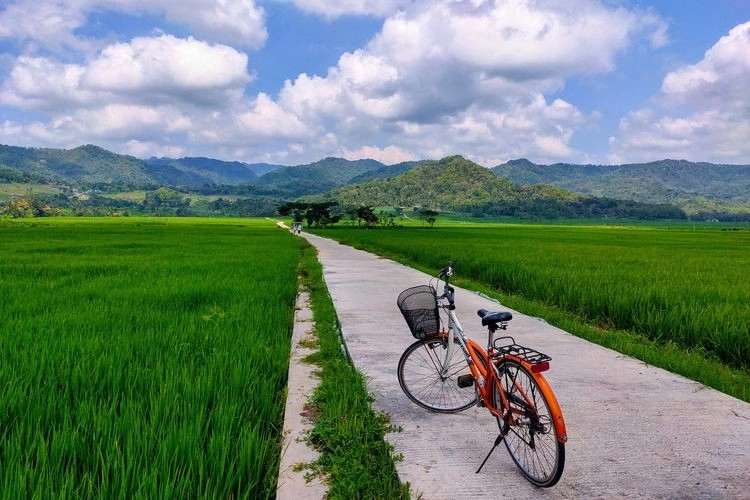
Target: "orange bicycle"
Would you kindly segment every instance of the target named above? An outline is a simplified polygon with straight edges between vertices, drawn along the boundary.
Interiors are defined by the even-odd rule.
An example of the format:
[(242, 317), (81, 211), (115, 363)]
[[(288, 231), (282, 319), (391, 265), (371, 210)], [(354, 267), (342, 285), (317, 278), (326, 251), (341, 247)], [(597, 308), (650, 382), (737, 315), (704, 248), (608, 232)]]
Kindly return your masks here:
[[(513, 315), (509, 312), (489, 312), (483, 309), (478, 311), (483, 326), (488, 326), (488, 341), (486, 349), (466, 336), (455, 313), (454, 290), (450, 283), (454, 265), (453, 261), (427, 284), (406, 289), (398, 297), (397, 304), (417, 341), (406, 349), (399, 360), (397, 372), (400, 386), (409, 399), (422, 407), (435, 412), (458, 412), (473, 406), (486, 407), (497, 420), (499, 432), (494, 444), (476, 472), (480, 471), (498, 445), (503, 442), (518, 468), (531, 483), (541, 487), (550, 487), (557, 483), (564, 469), (567, 434), (562, 413), (556, 398), (541, 372), (549, 369), (550, 357), (538, 351), (518, 345), (510, 336), (493, 337), (498, 329), (505, 330)], [(447, 311), (448, 331), (441, 329), (440, 309)], [(443, 293), (438, 296), (432, 281), (443, 282)]]

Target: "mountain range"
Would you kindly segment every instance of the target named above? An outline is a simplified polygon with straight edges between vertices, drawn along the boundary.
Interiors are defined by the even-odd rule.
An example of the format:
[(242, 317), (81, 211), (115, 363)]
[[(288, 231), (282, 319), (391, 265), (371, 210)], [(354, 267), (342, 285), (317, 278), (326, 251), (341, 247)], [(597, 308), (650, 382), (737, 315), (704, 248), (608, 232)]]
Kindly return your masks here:
[(229, 162), (205, 158), (192, 157), (177, 159), (154, 157), (146, 160), (114, 153), (94, 145), (86, 145), (71, 149), (29, 148), (0, 145), (0, 172), (14, 171), (25, 176), (50, 183), (70, 183), (90, 185), (171, 186), (198, 186), (206, 184), (224, 184), (231, 185), (255, 182), (260, 176), (284, 166), (263, 163), (251, 164), (239, 162)]
[(0, 145), (0, 182), (38, 182), (54, 184), (75, 184), (83, 187), (92, 186), (102, 189), (108, 186), (118, 189), (126, 186), (132, 188), (151, 188), (161, 186), (170, 186), (190, 189), (207, 186), (222, 186), (255, 185), (261, 187), (275, 187), (280, 191), (291, 196), (322, 192), (353, 181), (360, 182), (381, 177), (393, 177), (421, 163), (417, 162), (406, 162), (394, 165), (386, 165), (378, 161), (366, 159), (351, 161), (339, 158), (326, 158), (310, 164), (290, 166), (265, 163), (247, 163), (235, 161), (225, 161), (201, 157), (139, 159), (131, 156), (117, 154), (94, 145), (86, 145), (71, 149), (30, 148)]
[(141, 159), (113, 153), (91, 144), (68, 150), (9, 146), (0, 145), (0, 182), (35, 182), (112, 192), (168, 186), (187, 192), (220, 193), (234, 192), (254, 196), (273, 196), (277, 198), (335, 199), (346, 205), (368, 204), (375, 206), (428, 206), (455, 211), (502, 213), (509, 204), (520, 204), (538, 210), (540, 204), (559, 208), (563, 205), (589, 203), (593, 199), (627, 200), (654, 205), (675, 205), (688, 214), (707, 212), (750, 213), (750, 165), (725, 165), (669, 160), (648, 163), (617, 165), (536, 164), (524, 159), (514, 160), (487, 169), (461, 157), (449, 157), (439, 161), (417, 161), (388, 165), (369, 159), (353, 161), (330, 157), (309, 164), (290, 166), (262, 163), (247, 163), (198, 157)]
[(549, 219), (591, 217), (595, 218), (610, 217), (648, 219), (683, 219), (687, 215), (675, 206), (655, 203), (644, 203), (579, 195), (548, 184), (520, 185), (460, 156), (453, 156), (418, 166), (394, 178), (377, 179), (361, 184), (348, 184), (326, 193), (302, 198), (310, 202), (318, 202), (328, 199), (337, 200), (342, 206), (384, 206), (412, 208), (416, 210), (427, 208), (469, 214), (479, 217), (487, 215), (520, 218)]
[(640, 201), (645, 202), (674, 204), (689, 213), (745, 207), (750, 209), (750, 165), (733, 165), (677, 160), (663, 160), (646, 163), (614, 165), (581, 165), (560, 163), (549, 165), (539, 165), (520, 158), (492, 168), (495, 174), (521, 184), (549, 184), (583, 195)]

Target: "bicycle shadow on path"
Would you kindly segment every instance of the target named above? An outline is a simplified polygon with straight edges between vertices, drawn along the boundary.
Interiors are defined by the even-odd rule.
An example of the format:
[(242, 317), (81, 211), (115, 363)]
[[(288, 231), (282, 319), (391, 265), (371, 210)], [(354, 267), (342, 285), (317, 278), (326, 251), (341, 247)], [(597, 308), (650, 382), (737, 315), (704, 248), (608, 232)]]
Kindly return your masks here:
[[(428, 283), (431, 276), (397, 263), (312, 234), (300, 234), (318, 249), (326, 283), (338, 315), (347, 349), (357, 369), (367, 377), (375, 408), (390, 415), (392, 425), (401, 430), (385, 437), (404, 458), (396, 463), (401, 481), (410, 483), (413, 496), (427, 499), (486, 498), (669, 498), (750, 499), (750, 405), (703, 385), (587, 341), (472, 292), (456, 287), (457, 313), (467, 334), (484, 346), (487, 334), (475, 312), (481, 308), (514, 312), (507, 333), (520, 343), (552, 356), (551, 369), (545, 374), (561, 405), (568, 432), (565, 470), (558, 485), (548, 489), (536, 488), (525, 480), (501, 444), (479, 474), (474, 474), (498, 435), (495, 420), (484, 408), (471, 408), (458, 414), (437, 414), (420, 408), (407, 399), (399, 387), (395, 368), (402, 353), (414, 340), (395, 303), (399, 293), (408, 287)], [(460, 261), (455, 271), (460, 277)]]

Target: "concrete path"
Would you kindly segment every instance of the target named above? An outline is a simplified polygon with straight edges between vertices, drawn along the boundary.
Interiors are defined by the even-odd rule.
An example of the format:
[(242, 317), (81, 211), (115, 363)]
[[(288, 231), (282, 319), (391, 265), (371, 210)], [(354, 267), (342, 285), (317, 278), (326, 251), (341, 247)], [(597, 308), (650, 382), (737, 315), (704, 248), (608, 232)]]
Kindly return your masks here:
[[(338, 315), (346, 345), (357, 368), (369, 378), (368, 388), (375, 399), (374, 407), (390, 415), (392, 424), (403, 429), (386, 436), (403, 459), (396, 464), (402, 481), (410, 483), (414, 498), (434, 499), (481, 498), (575, 498), (750, 499), (750, 405), (689, 380), (582, 340), (550, 325), (515, 311), (507, 333), (520, 342), (552, 356), (551, 370), (545, 373), (557, 396), (564, 413), (568, 432), (565, 472), (557, 486), (547, 489), (536, 489), (520, 475), (503, 445), (499, 446), (480, 474), (474, 474), (498, 433), (494, 418), (483, 408), (471, 408), (459, 414), (434, 414), (415, 405), (401, 392), (395, 371), (402, 351), (414, 341), (396, 305), (396, 297), (404, 288), (429, 282), (429, 276), (399, 264), (313, 235), (302, 233), (318, 250), (326, 281)], [(509, 310), (468, 290), (456, 289), (457, 313), (469, 335), (481, 343), (486, 334), (476, 315), (476, 309)], [(460, 261), (455, 270), (460, 275)]]

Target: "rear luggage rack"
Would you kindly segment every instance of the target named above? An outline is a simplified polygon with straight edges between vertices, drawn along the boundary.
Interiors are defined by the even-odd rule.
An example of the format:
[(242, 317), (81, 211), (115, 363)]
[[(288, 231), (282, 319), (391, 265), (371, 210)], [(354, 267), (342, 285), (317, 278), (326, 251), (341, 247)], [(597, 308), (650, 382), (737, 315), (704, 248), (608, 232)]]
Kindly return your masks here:
[(519, 358), (532, 365), (547, 363), (551, 361), (551, 357), (534, 349), (526, 347), (516, 344), (514, 338), (507, 336), (496, 338), (493, 344), (494, 352), (492, 356), (494, 358), (509, 355)]

